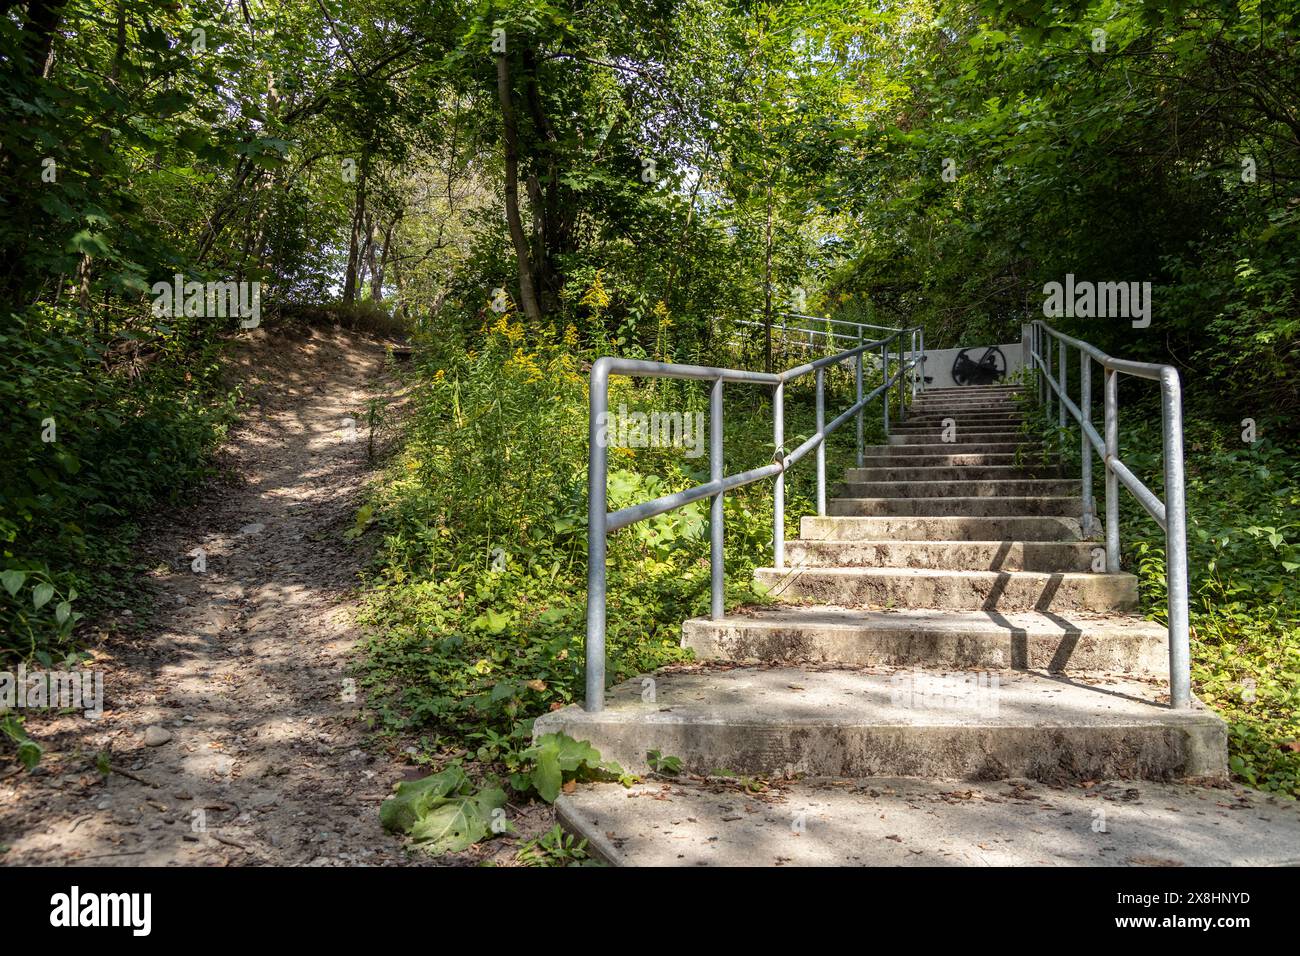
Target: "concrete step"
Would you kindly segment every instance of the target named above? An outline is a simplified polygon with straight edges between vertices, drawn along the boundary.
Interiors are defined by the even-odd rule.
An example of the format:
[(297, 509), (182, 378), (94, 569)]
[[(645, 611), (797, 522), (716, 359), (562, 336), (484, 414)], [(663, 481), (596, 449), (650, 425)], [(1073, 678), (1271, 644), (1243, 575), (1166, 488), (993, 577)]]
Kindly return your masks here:
[(1102, 574), (1074, 572), (982, 571), (912, 568), (830, 567), (785, 569), (760, 568), (755, 571), (756, 580), (768, 588), (773, 599), (790, 602), (809, 601), (838, 605), (944, 609), (1124, 612), (1138, 608), (1137, 578), (1127, 573)]
[(1015, 428), (1027, 419), (1019, 411), (1012, 409), (990, 409), (986, 408), (966, 409), (926, 409), (910, 408), (905, 418), (901, 419), (897, 416), (891, 415), (891, 429), (897, 425), (911, 425), (919, 423), (933, 423), (937, 426), (943, 419), (952, 419), (959, 423), (984, 422), (1002, 423), (1011, 422)]
[(1003, 408), (1024, 408), (1024, 403), (1014, 395), (999, 395), (980, 398), (934, 397), (927, 395), (910, 404), (915, 408), (977, 408), (985, 406)]
[(1042, 542), (1007, 540), (974, 541), (904, 540), (853, 541), (794, 539), (786, 542), (785, 556), (788, 567), (863, 567), (1052, 572), (1063, 571), (1087, 572), (1092, 570), (1094, 549), (1103, 547), (1100, 543), (1084, 541), (1050, 541)]
[(1008, 433), (1017, 439), (1029, 437), (1027, 433), (1022, 431), (1018, 422), (971, 422), (957, 421), (947, 424), (938, 421), (928, 422), (915, 422), (910, 420), (905, 424), (892, 423), (889, 436), (929, 434), (933, 436), (932, 441), (945, 441), (945, 435), (950, 439), (965, 440), (965, 433), (979, 434), (996, 433)]
[(658, 673), (649, 686), (639, 676), (607, 691), (604, 710), (589, 714), (575, 704), (536, 718), (533, 734), (563, 733), (593, 745), (603, 757), (635, 772), (646, 772), (649, 750), (679, 758), (687, 772), (858, 777), (879, 775), (987, 780), (1010, 777), (1076, 781), (1115, 778), (1226, 778), (1226, 732), (1222, 720), (1201, 706), (1177, 711), (1158, 704), (1152, 683), (1114, 681), (1103, 685), (1085, 685), (1029, 670), (938, 675), (912, 670), (829, 670), (762, 666)]
[[(1008, 428), (995, 431), (964, 429), (958, 427), (952, 435), (957, 440), (946, 444), (994, 444), (1003, 443), (1018, 444), (1023, 436), (1018, 430)], [(889, 445), (927, 445), (944, 442), (944, 428), (923, 428), (899, 431), (895, 425), (887, 439)]]
[(812, 540), (873, 541), (878, 540), (948, 540), (967, 541), (1012, 540), (1047, 542), (1081, 540), (1082, 533), (1079, 519), (1070, 517), (1044, 516), (807, 516), (800, 519), (800, 538)]
[(756, 795), (734, 785), (722, 790), (716, 781), (673, 780), (669, 796), (663, 780), (650, 780), (627, 788), (615, 783), (582, 784), (555, 802), (556, 817), (565, 829), (587, 843), (588, 852), (610, 866), (671, 867), (1028, 867), (1199, 867), (1300, 866), (1300, 803), (1245, 788), (1127, 780), (1095, 781), (1085, 787), (1020, 780), (983, 782), (876, 777), (859, 779), (813, 778), (784, 782)]
[(1023, 496), (994, 498), (950, 496), (926, 498), (835, 498), (827, 502), (828, 514), (834, 516), (990, 516), (1042, 516), (1073, 517), (1081, 510), (1079, 497)]
[(855, 498), (897, 497), (905, 498), (985, 496), (989, 497), (1064, 496), (1081, 494), (1081, 482), (1076, 479), (1046, 478), (933, 480), (846, 482), (842, 493), (844, 497)]
[[(938, 420), (944, 418), (954, 418), (960, 420), (986, 418), (1024, 420), (1023, 411), (1014, 407), (988, 406), (958, 407), (946, 407), (912, 406), (908, 411), (906, 421), (910, 422), (917, 419), (927, 419)], [(896, 421), (897, 417), (891, 417), (891, 422)]]
[(982, 442), (969, 439), (963, 435), (963, 440), (956, 442), (935, 442), (928, 444), (909, 442), (864, 447), (864, 457), (875, 458), (882, 456), (902, 457), (936, 455), (1015, 455), (1019, 453), (1023, 459), (1032, 458), (1037, 461), (1041, 459), (1042, 443), (1013, 440), (993, 442)]
[(944, 396), (948, 395), (971, 396), (1006, 394), (1019, 394), (1025, 392), (1025, 386), (1014, 384), (996, 384), (998, 385), (974, 386), (951, 386), (935, 388), (926, 388), (922, 394), (929, 396)]
[(984, 406), (1010, 408), (1021, 408), (1025, 405), (1017, 396), (977, 397), (972, 398), (956, 397), (936, 397), (928, 395), (918, 397), (912, 404), (912, 407), (973, 407)]
[(849, 468), (846, 473), (846, 482), (851, 485), (868, 482), (1008, 480), (1055, 477), (1056, 468), (1006, 465), (980, 465), (972, 464), (952, 466), (937, 464), (912, 467), (887, 467)]
[(919, 666), (933, 668), (979, 669), (1030, 668), (1055, 672), (1124, 674), (1165, 678), (1168, 672), (1167, 629), (1137, 617), (1021, 612), (908, 610), (878, 611), (825, 606), (807, 607), (760, 606), (733, 612), (719, 622), (700, 617), (684, 622), (682, 645), (692, 650), (698, 659), (749, 662), (840, 664), (857, 666)]
[(1010, 411), (1024, 411), (1024, 405), (1020, 400), (1012, 398), (998, 399), (964, 400), (960, 399), (925, 399), (919, 398), (908, 407), (915, 409), (925, 409), (929, 410), (940, 409), (990, 409)]
[[(947, 420), (955, 421), (959, 426), (970, 427), (976, 424), (1011, 424), (1014, 428), (1024, 421), (1023, 416), (1011, 413), (983, 413), (975, 414), (959, 413), (939, 413), (919, 415), (915, 414), (909, 415), (904, 424), (907, 427), (920, 427), (924, 426), (939, 427)], [(901, 427), (895, 423), (894, 428)]]
[(1051, 455), (1045, 463), (1040, 454), (961, 452), (946, 454), (911, 454), (911, 446), (885, 446), (895, 450), (891, 453), (864, 455), (864, 469), (848, 469), (850, 480), (855, 472), (874, 469), (947, 467), (960, 468), (967, 466), (1044, 468), (1055, 468), (1059, 466), (1057, 457)]

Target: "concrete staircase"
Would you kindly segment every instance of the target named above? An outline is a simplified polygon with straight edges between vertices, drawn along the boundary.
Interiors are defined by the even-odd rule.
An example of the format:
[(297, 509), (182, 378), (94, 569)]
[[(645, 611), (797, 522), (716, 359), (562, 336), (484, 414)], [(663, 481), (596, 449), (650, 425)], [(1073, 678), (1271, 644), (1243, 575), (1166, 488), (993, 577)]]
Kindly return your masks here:
[(1085, 540), (1078, 521), (1080, 487), (1023, 436), (1015, 386), (932, 390), (916, 400), (906, 422), (893, 425), (887, 444), (868, 449), (862, 468), (849, 469), (842, 495), (828, 502), (827, 516), (802, 519), (799, 539), (786, 543), (786, 568), (756, 572), (778, 603), (737, 611), (720, 621), (696, 619), (684, 623), (683, 643), (708, 665), (632, 680), (609, 691), (604, 711), (592, 715), (572, 706), (537, 719), (535, 734), (559, 731), (592, 742), (605, 758), (644, 770), (649, 749), (678, 757), (693, 771), (845, 777), (1029, 778), (1041, 780), (1215, 778), (1226, 777), (1226, 732), (1221, 719), (1201, 706), (1175, 712), (1166, 705), (1166, 631), (1136, 616), (1137, 580), (1127, 572), (1093, 573), (1095, 541)]

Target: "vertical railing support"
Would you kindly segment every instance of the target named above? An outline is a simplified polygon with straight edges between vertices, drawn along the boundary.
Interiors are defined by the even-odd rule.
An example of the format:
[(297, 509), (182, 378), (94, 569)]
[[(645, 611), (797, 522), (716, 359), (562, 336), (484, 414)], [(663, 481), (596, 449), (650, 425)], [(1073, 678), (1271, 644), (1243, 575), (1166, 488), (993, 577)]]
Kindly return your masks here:
[(1052, 366), (1052, 357), (1053, 341), (1051, 336), (1044, 336), (1044, 369), (1045, 411), (1048, 419), (1043, 425), (1050, 423), (1052, 416), (1052, 405), (1054, 394), (1049, 378)]
[(825, 422), (824, 367), (817, 367), (815, 374), (816, 402), (816, 430), (821, 439), (816, 450), (817, 510), (818, 516), (826, 516), (826, 437), (824, 433)]
[(774, 460), (782, 465), (782, 470), (774, 477), (774, 568), (779, 570), (784, 568), (784, 506), (785, 502), (784, 445), (784, 381), (775, 385), (773, 410), (774, 426)]
[(1031, 326), (1032, 331), (1031, 342), (1031, 355), (1034, 360), (1032, 364), (1039, 406), (1041, 407), (1045, 400), (1043, 392), (1044, 384), (1043, 372), (1040, 366), (1042, 347), (1042, 339), (1044, 334), (1036, 321)]
[[(860, 407), (855, 417), (856, 421), (856, 466), (862, 469), (864, 462), (864, 411)], [(861, 404), (864, 390), (863, 377), (863, 354), (860, 350), (856, 356), (855, 367), (855, 404)], [(859, 329), (858, 336), (858, 347), (862, 346), (862, 333)]]
[(590, 713), (603, 710), (605, 674), (606, 589), (607, 445), (608, 366), (599, 358), (593, 365), (590, 377), (589, 420), (589, 448), (588, 583), (587, 624), (585, 651), (585, 689), (584, 710)]
[(898, 381), (898, 416), (900, 423), (906, 421), (906, 402), (905, 398), (906, 380), (905, 370), (907, 366), (904, 351), (904, 338), (900, 331), (895, 336), (898, 352), (898, 364), (896, 373)]
[(1039, 326), (1039, 333), (1036, 345), (1038, 361), (1037, 377), (1040, 396), (1040, 403), (1046, 405), (1049, 387), (1047, 380), (1046, 359), (1046, 344), (1048, 337), (1045, 331)]
[[(721, 620), (724, 614), (725, 569), (723, 516), (724, 512), (724, 494), (720, 492), (712, 497), (710, 525), (711, 541), (711, 616), (714, 621)], [(723, 381), (719, 378), (713, 382), (710, 398), (710, 481), (721, 482), (725, 476), (723, 449)]]
[(883, 430), (886, 441), (889, 436), (889, 390), (888, 386), (889, 378), (888, 343), (882, 343), (881, 350), (882, 385), (886, 386), (882, 390), (882, 412)]
[(1081, 525), (1085, 537), (1091, 534), (1093, 524), (1094, 512), (1092, 496), (1092, 460), (1093, 448), (1088, 436), (1086, 425), (1091, 423), (1091, 359), (1087, 352), (1080, 349), (1080, 410), (1084, 419), (1080, 425), (1081, 449)]
[(920, 353), (919, 357), (920, 361), (918, 366), (919, 372), (919, 382), (920, 390), (923, 394), (926, 387), (925, 366), (925, 356), (924, 333), (923, 327), (918, 327)]
[(1105, 490), (1105, 541), (1107, 573), (1118, 573), (1120, 569), (1119, 498), (1119, 479), (1112, 467), (1112, 462), (1119, 461), (1118, 434), (1118, 373), (1107, 367), (1104, 374), (1104, 436), (1106, 453)]
[(1171, 705), (1175, 708), (1186, 708), (1191, 706), (1188, 569), (1186, 542), (1186, 518), (1180, 381), (1176, 370), (1169, 368), (1161, 373), (1164, 474), (1166, 502), (1166, 546), (1170, 687)]
[[(916, 370), (914, 364), (910, 369), (908, 375), (908, 384), (910, 396), (909, 402), (914, 402), (916, 395)], [(909, 334), (909, 348), (910, 356), (909, 361), (914, 361), (916, 354), (916, 332), (913, 328)]]
[(1060, 394), (1058, 398), (1058, 426), (1059, 432), (1058, 443), (1063, 447), (1067, 412), (1064, 397), (1068, 395), (1067, 382), (1068, 378), (1067, 355), (1067, 348), (1065, 342), (1058, 342), (1058, 375), (1060, 387)]

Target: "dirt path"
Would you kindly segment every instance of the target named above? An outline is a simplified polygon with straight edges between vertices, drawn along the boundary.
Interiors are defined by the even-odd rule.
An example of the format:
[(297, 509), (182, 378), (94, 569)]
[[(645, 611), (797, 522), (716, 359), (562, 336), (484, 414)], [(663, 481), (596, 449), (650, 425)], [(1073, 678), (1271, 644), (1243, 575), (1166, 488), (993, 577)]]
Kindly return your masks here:
[[(47, 749), (36, 774), (11, 771), (0, 782), (0, 860), (10, 865), (86, 862), (123, 865), (388, 864), (408, 861), (399, 841), (378, 828), (376, 807), (406, 769), (394, 760), (369, 754), (346, 672), (358, 635), (352, 620), (359, 557), (343, 538), (372, 470), (367, 466), (365, 426), (358, 424), (354, 441), (343, 421), (359, 415), (374, 390), (382, 390), (383, 345), (349, 333), (312, 331), (288, 336), (258, 332), (235, 351), (234, 369), (250, 400), (220, 457), (237, 479), (205, 488), (182, 511), (158, 519), (142, 538), (140, 550), (154, 569), (155, 611), (145, 619), (123, 614), (95, 655), (105, 675), (105, 715), (97, 721), (79, 715), (29, 719), (29, 728)], [(105, 781), (95, 769), (96, 754), (107, 749), (120, 770)], [(194, 548), (204, 549), (206, 571), (194, 571)]]

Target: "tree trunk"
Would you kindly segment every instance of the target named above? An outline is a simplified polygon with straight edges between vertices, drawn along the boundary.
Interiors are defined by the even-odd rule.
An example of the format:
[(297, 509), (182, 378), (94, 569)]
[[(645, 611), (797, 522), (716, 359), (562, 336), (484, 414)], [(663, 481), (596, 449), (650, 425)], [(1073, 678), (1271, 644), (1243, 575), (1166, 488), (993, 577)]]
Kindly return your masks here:
[(349, 240), (349, 253), (342, 299), (345, 305), (353, 305), (356, 299), (358, 272), (361, 260), (360, 240), (365, 214), (368, 171), (368, 150), (363, 152), (357, 192)]
[(539, 155), (544, 161), (544, 177), (530, 176), (528, 185), (530, 203), (536, 222), (534, 252), (535, 277), (542, 311), (549, 314), (559, 306), (559, 295), (563, 282), (556, 263), (557, 257), (569, 251), (571, 229), (562, 213), (561, 188), (558, 166), (558, 139), (545, 111), (540, 91), (537, 61), (531, 50), (525, 49), (522, 54), (525, 77), (526, 102), (535, 128), (542, 140)]
[(541, 324), (542, 314), (536, 294), (527, 237), (524, 232), (520, 215), (518, 193), (518, 139), (512, 100), (508, 61), (503, 53), (497, 56), (497, 84), (502, 113), (505, 162), (505, 209), (509, 231), (516, 255), (520, 298), (520, 304), (532, 324)]
[(29, 62), (30, 74), (46, 80), (49, 76), (53, 61), (55, 40), (65, 1), (45, 2), (33, 0), (28, 2), (22, 33), (23, 44)]

